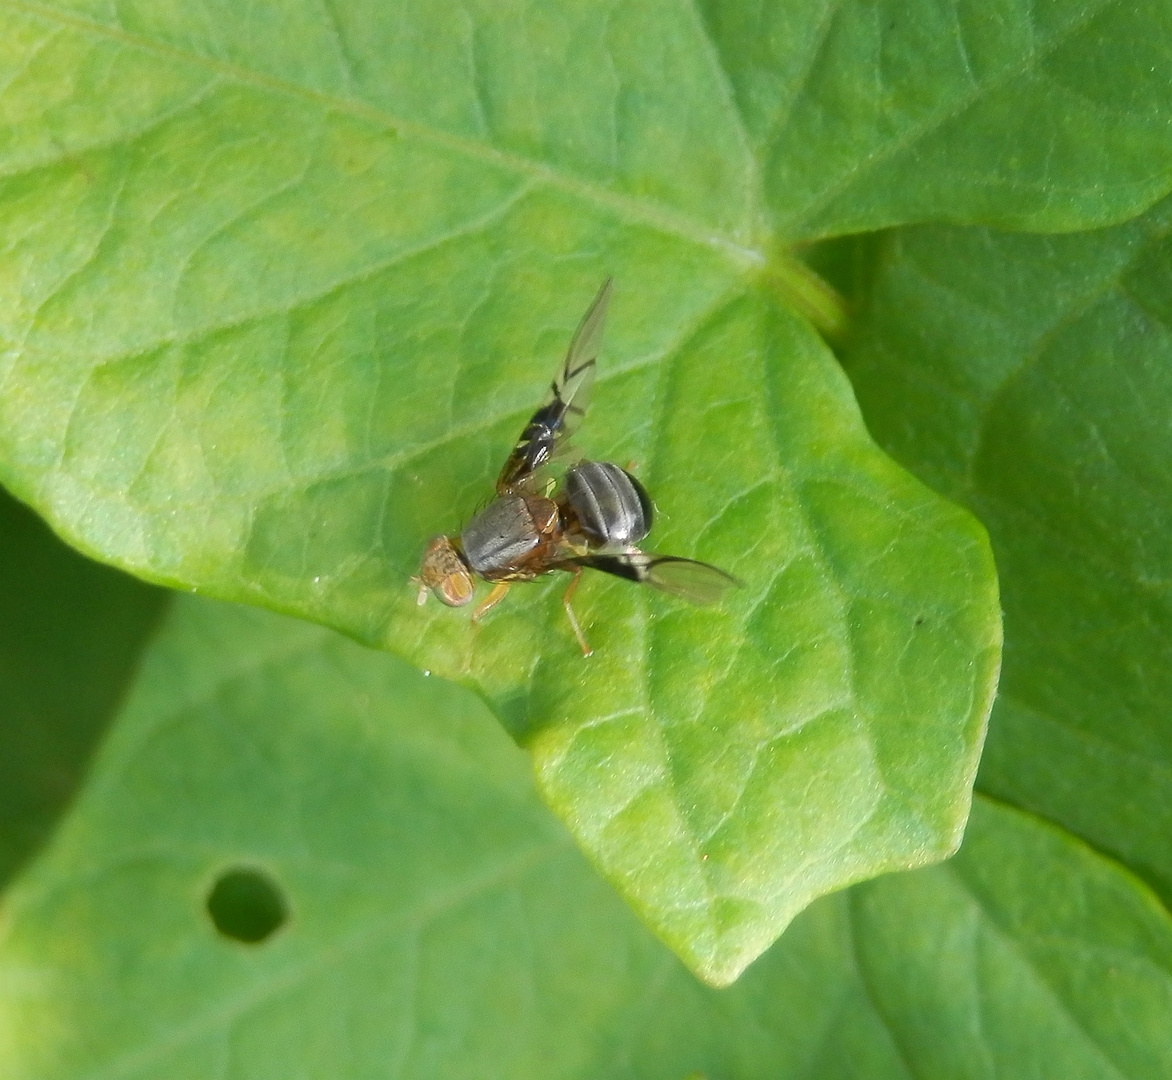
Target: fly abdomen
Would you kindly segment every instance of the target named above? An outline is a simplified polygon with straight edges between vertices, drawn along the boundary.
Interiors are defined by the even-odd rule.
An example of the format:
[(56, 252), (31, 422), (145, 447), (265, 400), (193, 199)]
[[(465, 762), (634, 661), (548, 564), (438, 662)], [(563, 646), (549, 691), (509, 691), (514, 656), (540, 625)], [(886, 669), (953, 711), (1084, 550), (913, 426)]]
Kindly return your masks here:
[(653, 511), (651, 500), (640, 483), (626, 471), (611, 463), (584, 461), (567, 470), (564, 481), (562, 499), (571, 509), (581, 531), (598, 548), (618, 550), (636, 544), (648, 534), (652, 525)]

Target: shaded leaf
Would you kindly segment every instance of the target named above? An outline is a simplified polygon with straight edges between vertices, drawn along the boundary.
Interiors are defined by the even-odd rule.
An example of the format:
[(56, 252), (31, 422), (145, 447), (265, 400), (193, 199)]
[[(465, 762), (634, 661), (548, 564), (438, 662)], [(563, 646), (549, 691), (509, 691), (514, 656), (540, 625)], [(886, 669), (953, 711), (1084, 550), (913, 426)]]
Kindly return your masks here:
[(921, 0), (786, 0), (777, 4), (704, 0), (705, 22), (732, 85), (775, 230), (789, 239), (837, 235), (908, 222), (936, 220), (1058, 232), (1121, 221), (1147, 208), (1172, 187), (1168, 118), (1172, 95), (1172, 13), (1161, 0), (1127, 3), (1117, 0), (996, 0), (992, 3)]
[(0, 882), (5, 882), (41, 844), (77, 786), (95, 744), (118, 705), (138, 655), (163, 606), (167, 594), (85, 559), (58, 541), (35, 516), (0, 489), (0, 791)]
[(868, 884), (852, 896), (861, 973), (914, 1076), (1032, 1075), (1063, 1080), (1076, 1077), (1152, 1077), (1166, 1074), (1172, 1065), (1172, 1038), (1166, 1022), (1172, 999), (1172, 921), (1156, 899), (1132, 877), (1057, 830), (987, 800), (979, 800), (962, 851), (947, 867)]
[[(990, 1060), (1012, 1074), (1041, 1061), (1040, 1076), (1098, 1076), (1149, 1077), (1167, 1069), (1170, 1050), (1165, 1018), (1172, 987), (1172, 924), (1131, 877), (1047, 827), (1010, 810), (978, 805), (965, 847), (954, 861), (818, 902), (736, 985), (722, 992), (702, 987), (620, 904), (537, 800), (523, 760), (475, 698), (322, 630), (264, 613), (180, 600), (81, 799), (52, 848), (9, 894), (0, 946), (0, 1070), (14, 1080), (86, 1077), (329, 1076), (642, 1077), (675, 1080), (683, 1076), (900, 1080), (923, 1075), (974, 1076)], [(233, 872), (278, 891), (289, 917), (271, 936), (249, 944), (216, 931), (207, 900)]]
[(1120, 858), (1172, 900), (1172, 867), (1167, 838), (1172, 829), (1172, 733), (1167, 718), (1172, 612), (1168, 600), (1172, 440), (1167, 420), (1172, 404), (1172, 247), (1167, 239), (1170, 207), (1163, 203), (1144, 218), (1117, 229), (1058, 238), (1004, 236), (977, 230), (910, 229), (893, 235), (868, 318), (847, 361), (872, 430), (889, 449), (931, 483), (972, 507), (990, 528), (1002, 577), (1007, 633), (1005, 667), (981, 781), (985, 789), (1048, 816)]

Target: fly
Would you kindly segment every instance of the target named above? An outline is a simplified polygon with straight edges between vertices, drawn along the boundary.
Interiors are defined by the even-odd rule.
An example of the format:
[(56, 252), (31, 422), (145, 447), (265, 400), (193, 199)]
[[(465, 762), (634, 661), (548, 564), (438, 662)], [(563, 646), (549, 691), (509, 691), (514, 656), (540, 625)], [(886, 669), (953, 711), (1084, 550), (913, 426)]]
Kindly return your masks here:
[(680, 557), (651, 554), (637, 547), (652, 528), (654, 507), (643, 485), (628, 471), (612, 463), (581, 460), (569, 467), (558, 485), (547, 468), (568, 450), (568, 441), (585, 416), (613, 284), (607, 278), (580, 324), (545, 401), (530, 419), (496, 479), (496, 497), (468, 523), (458, 537), (436, 536), (428, 544), (420, 570), (418, 604), (425, 603), (429, 588), (445, 605), (462, 607), (473, 600), (474, 575), (494, 584), (489, 596), (474, 610), (473, 621), (478, 621), (505, 596), (512, 582), (532, 580), (557, 569), (573, 574), (563, 598), (563, 606), (585, 657), (592, 653), (570, 604), (584, 568), (592, 568), (700, 604), (715, 603), (738, 580), (712, 565)]

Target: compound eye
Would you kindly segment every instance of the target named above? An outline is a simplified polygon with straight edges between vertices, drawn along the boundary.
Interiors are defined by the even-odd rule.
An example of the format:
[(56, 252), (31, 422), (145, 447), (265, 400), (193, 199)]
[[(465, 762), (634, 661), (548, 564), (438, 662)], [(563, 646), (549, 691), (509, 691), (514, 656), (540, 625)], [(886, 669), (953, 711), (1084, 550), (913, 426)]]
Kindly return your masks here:
[[(474, 592), (474, 582), (450, 538), (440, 535), (432, 539), (429, 544), (422, 563), (419, 579), (423, 588), (430, 588), (439, 600), (450, 607), (463, 606), (471, 600)], [(420, 604), (426, 595), (421, 589)]]
[(450, 574), (435, 586), (434, 590), (438, 599), (448, 606), (455, 607), (464, 606), (472, 600), (474, 592), (474, 583), (471, 575), (463, 571), (457, 571)]

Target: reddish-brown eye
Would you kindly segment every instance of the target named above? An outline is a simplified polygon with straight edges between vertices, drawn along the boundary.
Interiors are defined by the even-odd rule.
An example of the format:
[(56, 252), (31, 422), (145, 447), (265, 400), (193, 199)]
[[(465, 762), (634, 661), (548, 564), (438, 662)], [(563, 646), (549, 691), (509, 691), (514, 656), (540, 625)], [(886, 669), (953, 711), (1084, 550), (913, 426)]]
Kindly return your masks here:
[[(440, 536), (434, 538), (428, 545), (421, 568), (420, 579), (424, 587), (430, 588), (443, 603), (449, 606), (462, 606), (471, 601), (474, 591), (474, 581), (454, 545), (448, 537)], [(421, 603), (427, 593), (420, 591)]]
[(474, 583), (471, 575), (462, 570), (448, 575), (436, 588), (437, 595), (442, 602), (449, 606), (464, 606), (472, 600), (474, 592)]

